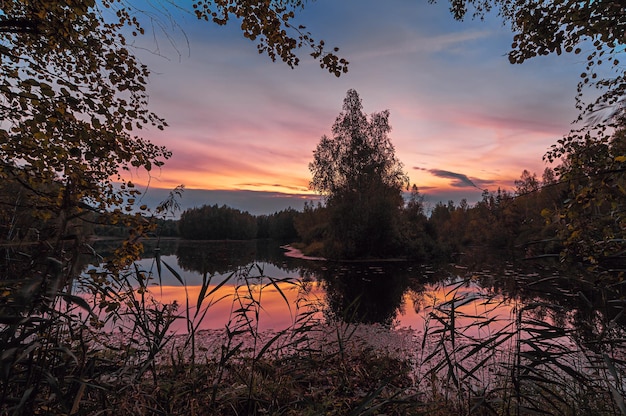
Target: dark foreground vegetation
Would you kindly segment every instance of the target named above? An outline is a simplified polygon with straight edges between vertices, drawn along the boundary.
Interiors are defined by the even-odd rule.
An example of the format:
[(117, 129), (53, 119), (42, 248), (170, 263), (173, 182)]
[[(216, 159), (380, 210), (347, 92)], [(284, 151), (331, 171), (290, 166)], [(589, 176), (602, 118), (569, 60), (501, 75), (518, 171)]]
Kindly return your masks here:
[[(297, 290), (307, 293), (306, 282), (265, 276), (257, 266), (242, 267), (222, 284), (236, 284), (236, 294), (219, 302), (232, 303), (232, 312), (224, 330), (199, 330), (204, 318), (212, 313), (212, 296), (220, 287), (205, 273), (199, 297), (189, 296), (180, 304), (162, 304), (151, 296), (149, 282), (171, 273), (184, 288), (183, 278), (157, 255), (151, 267), (131, 269), (116, 275), (104, 275), (94, 270), (79, 278), (78, 287), (94, 295), (84, 299), (67, 295), (38, 322), (51, 324), (26, 330), (18, 323), (5, 326), (3, 337), (11, 327), (24, 338), (9, 340), (2, 361), (10, 366), (1, 386), (3, 411), (10, 414), (142, 414), (149, 415), (278, 414), (344, 415), (348, 414), (431, 415), (484, 414), (551, 414), (618, 415), (624, 408), (625, 343), (623, 287), (619, 286), (600, 288), (584, 270), (558, 268), (544, 263), (522, 266), (504, 262), (492, 264), (473, 254), (457, 268), (439, 270), (425, 265), (415, 271), (424, 278), (409, 281), (414, 308), (422, 309), (426, 325), (419, 331), (397, 332), (389, 326), (363, 325), (357, 313), (359, 303), (345, 299), (355, 288), (335, 286), (329, 302), (343, 303), (334, 316), (320, 314), (316, 300), (304, 296), (289, 306), (294, 314), (293, 325), (276, 332), (260, 332), (263, 291)], [(423, 296), (426, 283), (447, 296), (431, 299)], [(174, 323), (183, 321), (188, 332), (174, 336), (170, 331)], [(466, 289), (478, 283), (485, 289), (477, 292)], [(510, 316), (500, 316), (503, 304), (510, 309)]]
[[(534, 174), (524, 172), (514, 193), (488, 191), (476, 206), (439, 204), (427, 216), (416, 187), (406, 204), (402, 194), (409, 184), (389, 139), (388, 111), (365, 115), (357, 91), (349, 90), (330, 137), (322, 137), (310, 165), (313, 188), (325, 197), (325, 204), (254, 221), (245, 214), (215, 207), (198, 208), (198, 219), (228, 213), (237, 224), (238, 237), (298, 235), (305, 251), (339, 259), (394, 257), (428, 259), (466, 250), (470, 246), (518, 248), (528, 257), (557, 256), (561, 263), (582, 267), (553, 270), (546, 276), (527, 271), (524, 288), (549, 295), (545, 298), (498, 297), (511, 272), (505, 269), (487, 293), (469, 296), (462, 288), (490, 278), (470, 268), (452, 274), (440, 290), (450, 296), (428, 304), (428, 322), (414, 356), (399, 357), (357, 342), (357, 324), (343, 317), (318, 322), (313, 305), (296, 304), (292, 327), (271, 335), (259, 332), (260, 292), (296, 281), (272, 279), (253, 266), (229, 277), (236, 285), (231, 319), (224, 330), (205, 339), (199, 325), (214, 305), (207, 300), (220, 286), (205, 272), (199, 295), (176, 304), (162, 304), (151, 296), (147, 286), (169, 273), (184, 286), (184, 280), (157, 253), (153, 268), (144, 271), (136, 262), (142, 251), (141, 238), (174, 232), (171, 221), (182, 187), (156, 208), (139, 205), (139, 191), (122, 174), (130, 169), (157, 170), (171, 156), (169, 151), (140, 137), (144, 128), (165, 129), (166, 122), (148, 109), (148, 69), (139, 62), (128, 45), (147, 31), (142, 23), (160, 16), (117, 0), (0, 1), (0, 413), (9, 415), (192, 414), (503, 414), (625, 415), (624, 273), (626, 192), (625, 73), (619, 58), (624, 49), (624, 11), (621, 2), (470, 0), (449, 2), (454, 18), (496, 10), (516, 33), (509, 58), (512, 63), (552, 53), (586, 54), (577, 97), (581, 127), (557, 141), (544, 157), (558, 166), (544, 173), (541, 184)], [(347, 62), (293, 21), (304, 1), (196, 1), (189, 9), (197, 18), (222, 25), (236, 18), (245, 37), (256, 43), (260, 52), (294, 67), (300, 62), (296, 52), (303, 47), (329, 72), (338, 76), (347, 71)], [(105, 256), (95, 251), (87, 239), (104, 223), (125, 234), (124, 240)], [(513, 320), (503, 326), (497, 318), (462, 309), (478, 298), (483, 306), (509, 301)], [(176, 338), (169, 330), (176, 319), (184, 321), (188, 333)], [(565, 303), (580, 305), (576, 313), (563, 313)], [(571, 331), (574, 322), (583, 322), (586, 332)], [(594, 86), (591, 103), (582, 93)], [(181, 219), (180, 232), (192, 232)]]

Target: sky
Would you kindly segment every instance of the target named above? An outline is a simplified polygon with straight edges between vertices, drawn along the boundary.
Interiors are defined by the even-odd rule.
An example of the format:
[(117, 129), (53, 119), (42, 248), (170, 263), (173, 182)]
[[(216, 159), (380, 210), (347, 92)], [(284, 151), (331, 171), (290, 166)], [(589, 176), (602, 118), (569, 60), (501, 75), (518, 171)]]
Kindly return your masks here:
[(157, 203), (174, 187), (183, 183), (187, 189), (181, 201), (182, 209), (205, 204), (224, 204), (255, 214), (267, 214), (289, 207), (301, 210), (305, 200), (320, 200), (309, 187), (311, 176), (308, 166), (321, 136), (331, 134), (331, 127), (340, 112), (347, 90), (354, 89), (360, 94), (366, 114), (390, 110), (391, 140), (406, 172), (431, 206), (440, 201), (467, 199), (471, 205), (481, 199), (482, 190), (513, 189), (524, 168), (540, 176), (547, 165), (542, 159), (547, 149), (570, 130), (577, 115), (575, 107), (576, 86), (585, 64), (577, 54), (536, 58), (519, 65), (511, 65), (506, 57), (514, 34), (494, 13), (483, 20), (454, 21), (445, 2), (397, 0), (320, 0), (307, 2), (293, 22), (305, 25), (315, 39), (324, 39), (326, 45), (340, 47), (339, 55), (349, 60), (349, 72), (338, 78), (324, 70), (302, 48), (300, 65), (293, 69), (258, 53), (255, 44), (244, 38), (235, 20), (225, 27), (196, 20), (194, 16), (170, 9), (170, 18), (159, 17), (144, 38), (137, 40), (135, 52), (152, 71), (148, 88), (150, 108), (169, 122), (164, 132), (148, 128), (143, 137), (168, 148), (174, 153), (161, 170), (149, 173), (132, 170), (130, 179), (144, 187), (146, 202)]

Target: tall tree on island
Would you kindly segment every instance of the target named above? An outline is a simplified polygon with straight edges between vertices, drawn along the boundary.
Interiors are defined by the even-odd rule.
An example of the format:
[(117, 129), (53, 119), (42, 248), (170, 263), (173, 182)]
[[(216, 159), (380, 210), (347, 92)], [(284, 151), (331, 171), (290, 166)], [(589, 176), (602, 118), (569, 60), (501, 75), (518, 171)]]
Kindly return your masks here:
[(403, 170), (403, 164), (395, 157), (395, 150), (388, 135), (391, 130), (388, 110), (368, 116), (363, 112), (362, 102), (357, 92), (351, 88), (344, 99), (343, 110), (337, 118), (332, 128), (333, 138), (323, 136), (314, 153), (314, 161), (308, 166), (313, 175), (310, 187), (325, 196), (330, 218), (325, 245), (325, 254), (333, 257), (352, 258), (389, 255), (397, 249), (398, 226), (399, 216), (403, 205), (402, 190), (408, 183), (408, 176)]

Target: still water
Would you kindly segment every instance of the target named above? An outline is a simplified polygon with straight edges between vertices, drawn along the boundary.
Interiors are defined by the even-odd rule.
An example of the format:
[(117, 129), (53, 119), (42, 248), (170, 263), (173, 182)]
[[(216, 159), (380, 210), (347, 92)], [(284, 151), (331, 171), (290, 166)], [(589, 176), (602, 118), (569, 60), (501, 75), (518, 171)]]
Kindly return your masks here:
[[(469, 336), (479, 336), (486, 331), (501, 331), (521, 319), (535, 327), (548, 331), (568, 331), (576, 327), (579, 337), (592, 337), (606, 330), (607, 325), (622, 324), (622, 306), (616, 299), (606, 302), (613, 295), (599, 290), (594, 283), (586, 283), (580, 271), (566, 273), (547, 263), (518, 262), (500, 258), (496, 260), (482, 251), (460, 256), (454, 264), (429, 265), (406, 262), (372, 262), (356, 263), (330, 262), (289, 257), (277, 242), (259, 241), (235, 242), (230, 241), (206, 242), (171, 240), (145, 245), (144, 258), (138, 262), (138, 267), (149, 279), (147, 285), (150, 295), (164, 304), (177, 304), (180, 315), (194, 316), (199, 329), (221, 329), (245, 306), (254, 306), (258, 330), (282, 330), (294, 324), (301, 315), (309, 313), (321, 321), (338, 320), (380, 325), (390, 328), (410, 328), (417, 331), (450, 325), (450, 318), (455, 329), (464, 328)], [(182, 318), (171, 327), (178, 332), (186, 332), (187, 325)], [(199, 311), (196, 306), (202, 293), (202, 300)]]

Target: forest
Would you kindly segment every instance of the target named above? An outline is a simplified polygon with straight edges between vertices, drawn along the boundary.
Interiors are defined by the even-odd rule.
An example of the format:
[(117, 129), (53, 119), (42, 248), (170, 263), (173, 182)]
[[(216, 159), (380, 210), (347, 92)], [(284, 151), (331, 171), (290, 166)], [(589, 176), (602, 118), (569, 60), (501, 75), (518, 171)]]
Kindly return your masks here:
[[(589, 264), (618, 264), (624, 260), (618, 245), (614, 251), (606, 250), (591, 257), (585, 257), (589, 251), (580, 240), (577, 245), (566, 245), (569, 233), (559, 215), (570, 195), (568, 183), (558, 182), (552, 169), (546, 168), (541, 179), (525, 170), (515, 184), (515, 190), (483, 191), (481, 200), (472, 206), (463, 199), (459, 204), (449, 201), (427, 206), (415, 185), (405, 197), (405, 204), (397, 209), (397, 224), (392, 237), (393, 245), (386, 245), (386, 249), (396, 247), (394, 251), (366, 253), (369, 259), (386, 255), (415, 260), (428, 260), (446, 258), (467, 248), (479, 246), (506, 251), (523, 258), (551, 257), (567, 259), (572, 262), (585, 262)], [(291, 209), (268, 215), (255, 216), (226, 206), (206, 206), (184, 211), (179, 221), (168, 220), (170, 229), (159, 233), (163, 236), (179, 236), (186, 239), (205, 240), (270, 238), (294, 244), (308, 254), (332, 257), (336, 252), (325, 252), (324, 243), (328, 237), (329, 209), (321, 203), (317, 205), (306, 203), (303, 211)], [(612, 223), (609, 204), (594, 208), (597, 227), (605, 227), (602, 223)], [(108, 227), (103, 227), (97, 235), (106, 235)]]

